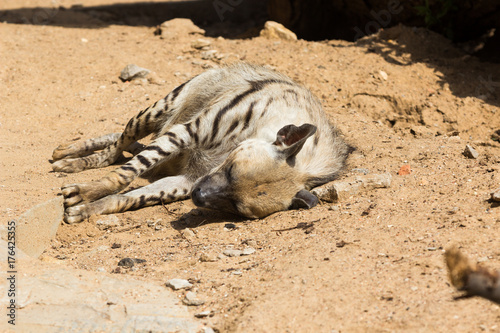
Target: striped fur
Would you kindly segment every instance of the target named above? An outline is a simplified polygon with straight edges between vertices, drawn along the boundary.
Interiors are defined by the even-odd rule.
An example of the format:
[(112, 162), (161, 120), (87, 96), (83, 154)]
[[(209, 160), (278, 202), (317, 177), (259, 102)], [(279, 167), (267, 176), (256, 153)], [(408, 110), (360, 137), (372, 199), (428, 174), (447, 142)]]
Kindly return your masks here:
[[(318, 100), (305, 88), (283, 75), (262, 67), (244, 64), (206, 71), (174, 89), (171, 93), (131, 119), (122, 134), (113, 134), (57, 148), (53, 155), (53, 170), (61, 172), (77, 172), (87, 169), (104, 167), (114, 163), (125, 149), (137, 153), (133, 158), (98, 181), (64, 186), (62, 190), (66, 207), (65, 220), (70, 223), (81, 221), (91, 215), (113, 213), (187, 198), (192, 193), (194, 203), (202, 207), (224, 210), (252, 218), (262, 217), (277, 211), (297, 207), (312, 207), (317, 201), (307, 190), (334, 179), (341, 172), (351, 148), (344, 142), (335, 128), (330, 125)], [(120, 194), (134, 179), (153, 167), (167, 168), (172, 175), (138, 190)], [(154, 142), (143, 148), (136, 142), (150, 134), (154, 134)]]

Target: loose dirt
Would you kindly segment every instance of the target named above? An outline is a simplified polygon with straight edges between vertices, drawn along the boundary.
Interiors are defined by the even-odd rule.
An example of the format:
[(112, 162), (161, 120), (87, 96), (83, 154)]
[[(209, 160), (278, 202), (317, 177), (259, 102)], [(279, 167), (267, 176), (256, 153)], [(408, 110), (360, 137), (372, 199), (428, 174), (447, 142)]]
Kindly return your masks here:
[[(319, 42), (271, 40), (259, 37), (245, 38), (203, 37), (217, 53), (214, 58), (190, 46), (200, 35), (181, 34), (173, 38), (161, 38), (154, 27), (106, 24), (105, 17), (75, 12), (74, 22), (95, 22), (93, 28), (71, 27), (71, 13), (65, 12), (66, 23), (43, 25), (0, 22), (0, 106), (1, 221), (11, 220), (34, 205), (58, 196), (62, 184), (86, 182), (97, 179), (117, 166), (75, 174), (52, 173), (49, 161), (53, 149), (62, 143), (122, 131), (129, 118), (183, 82), (206, 69), (241, 60), (271, 66), (310, 88), (321, 99), (328, 116), (357, 150), (350, 158), (346, 178), (361, 173), (392, 173), (392, 187), (361, 193), (338, 203), (323, 203), (311, 210), (280, 212), (260, 220), (246, 220), (198, 209), (189, 201), (118, 214), (118, 224), (97, 227), (98, 216), (77, 225), (61, 225), (54, 241), (40, 259), (87, 270), (127, 275), (136, 279), (164, 283), (173, 278), (189, 279), (204, 305), (189, 308), (193, 314), (208, 310), (212, 315), (201, 320), (222, 332), (500, 332), (500, 307), (483, 299), (453, 300), (459, 294), (449, 285), (443, 251), (455, 243), (469, 256), (500, 270), (500, 206), (490, 201), (490, 192), (500, 187), (500, 145), (493, 135), (500, 129), (500, 64), (482, 62), (468, 55), (442, 37), (423, 29), (396, 27), (353, 43), (335, 40)], [(121, 70), (131, 62), (154, 72), (154, 79), (123, 82), (118, 78)], [(8, 1), (4, 1), (2, 12), (25, 7), (47, 6), (46, 1)], [(255, 248), (254, 254), (236, 257), (222, 256), (223, 250)], [(147, 260), (130, 268), (116, 266), (125, 257)], [(468, 143), (480, 154), (477, 159), (466, 158), (462, 153)], [(410, 165), (409, 173), (397, 174), (403, 165)], [(96, 6), (112, 2), (94, 0), (88, 3)], [(149, 182), (142, 178), (131, 185), (136, 187)], [(68, 8), (77, 1), (65, 1)]]

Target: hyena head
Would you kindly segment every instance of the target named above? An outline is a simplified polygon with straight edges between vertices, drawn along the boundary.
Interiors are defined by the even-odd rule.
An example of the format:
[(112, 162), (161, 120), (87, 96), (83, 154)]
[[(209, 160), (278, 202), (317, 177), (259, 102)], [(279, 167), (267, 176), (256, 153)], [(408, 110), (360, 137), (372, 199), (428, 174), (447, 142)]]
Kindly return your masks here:
[(309, 124), (305, 124), (299, 127), (292, 125), (285, 126), (278, 132), (276, 141), (272, 143), (257, 139), (249, 139), (243, 142), (231, 152), (225, 161), (208, 175), (201, 178), (194, 184), (192, 192), (192, 199), (196, 206), (234, 213), (251, 218), (260, 218), (275, 212), (295, 208), (310, 208), (318, 204), (318, 199), (305, 189), (306, 176), (295, 168), (295, 157), (309, 137), (315, 133), (316, 127)]

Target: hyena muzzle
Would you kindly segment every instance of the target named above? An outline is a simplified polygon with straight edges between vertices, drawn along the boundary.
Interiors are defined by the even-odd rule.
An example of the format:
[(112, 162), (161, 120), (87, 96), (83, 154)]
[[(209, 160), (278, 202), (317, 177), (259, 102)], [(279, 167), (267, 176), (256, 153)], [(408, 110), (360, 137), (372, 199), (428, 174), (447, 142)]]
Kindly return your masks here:
[[(53, 170), (59, 172), (79, 172), (86, 169), (106, 167), (114, 163), (123, 151), (131, 151), (135, 157), (95, 182), (62, 186), (65, 208), (65, 222), (70, 223), (79, 222), (94, 214), (109, 214), (192, 197), (193, 202), (200, 207), (229, 212), (251, 218), (260, 218), (278, 211), (296, 208), (312, 208), (319, 200), (308, 191), (312, 188), (335, 179), (343, 169), (347, 157), (352, 149), (329, 122), (319, 102), (310, 91), (287, 77), (264, 67), (244, 64), (206, 71), (178, 87), (165, 97), (130, 119), (122, 134), (117, 133), (58, 147), (53, 153)], [(123, 190), (136, 178), (151, 168), (160, 169), (166, 176), (149, 185), (127, 192)], [(136, 142), (153, 133), (153, 142), (146, 146)]]

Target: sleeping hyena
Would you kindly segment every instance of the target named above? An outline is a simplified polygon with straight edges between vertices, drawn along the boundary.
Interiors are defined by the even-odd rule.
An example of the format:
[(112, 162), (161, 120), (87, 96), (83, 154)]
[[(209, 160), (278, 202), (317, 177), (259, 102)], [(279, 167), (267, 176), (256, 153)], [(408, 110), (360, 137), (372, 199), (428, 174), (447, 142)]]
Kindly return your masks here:
[[(67, 185), (62, 188), (66, 210), (65, 221), (69, 223), (79, 222), (94, 214), (108, 214), (185, 199), (190, 196), (196, 206), (229, 212), (251, 218), (260, 218), (275, 212), (295, 208), (309, 208), (318, 204), (318, 199), (307, 190), (336, 178), (342, 170), (351, 147), (343, 141), (338, 132), (328, 121), (319, 102), (310, 91), (283, 75), (262, 67), (244, 64), (206, 71), (176, 88), (168, 95), (130, 119), (123, 133), (109, 134), (98, 138), (59, 147), (53, 153), (53, 170), (61, 172), (79, 172), (86, 169), (105, 167), (115, 162), (125, 149), (136, 155), (122, 166), (110, 172), (100, 180), (88, 183)], [(120, 194), (134, 179), (153, 167), (162, 169), (170, 175), (147, 186)], [(136, 142), (150, 134), (154, 135), (153, 142), (145, 147)]]

